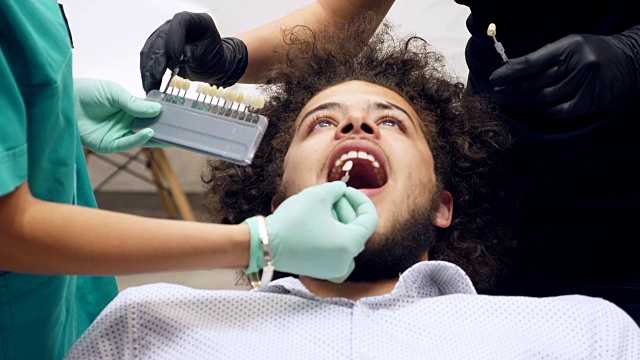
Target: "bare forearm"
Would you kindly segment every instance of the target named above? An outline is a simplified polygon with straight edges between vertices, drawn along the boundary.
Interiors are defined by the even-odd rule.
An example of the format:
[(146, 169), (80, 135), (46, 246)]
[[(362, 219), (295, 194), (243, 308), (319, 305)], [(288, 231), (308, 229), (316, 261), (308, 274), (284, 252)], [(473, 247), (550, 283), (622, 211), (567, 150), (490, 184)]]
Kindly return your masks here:
[(113, 275), (165, 271), (219, 268), (244, 268), (248, 264), (250, 231), (246, 225), (224, 225), (148, 218), (94, 209), (42, 201), (31, 197), (25, 184), (8, 196), (0, 198), (0, 269), (24, 273)]
[(340, 19), (348, 21), (354, 19), (362, 10), (374, 12), (378, 25), (392, 6), (394, 0), (319, 0), (300, 8), (279, 19), (235, 36), (246, 44), (248, 50), (249, 60), (247, 68), (240, 82), (245, 83), (263, 83), (262, 75), (270, 65), (282, 60), (277, 53), (272, 52), (274, 47), (284, 43), (280, 29), (298, 25), (304, 25), (314, 29), (329, 20)]

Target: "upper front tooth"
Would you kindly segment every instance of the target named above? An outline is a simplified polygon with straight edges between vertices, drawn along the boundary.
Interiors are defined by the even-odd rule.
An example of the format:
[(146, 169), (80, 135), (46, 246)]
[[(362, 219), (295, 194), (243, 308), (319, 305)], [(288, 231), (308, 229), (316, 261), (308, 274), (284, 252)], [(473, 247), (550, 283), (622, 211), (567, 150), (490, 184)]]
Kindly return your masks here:
[(364, 159), (368, 159), (368, 154), (364, 151), (358, 151), (358, 158)]
[(340, 161), (343, 161), (347, 159), (348, 158), (347, 154), (343, 154), (340, 158)]
[(347, 157), (350, 158), (357, 158), (357, 151), (353, 150), (354, 151), (350, 151), (347, 153)]
[(373, 162), (375, 161), (375, 157), (373, 155), (369, 154), (368, 157), (368, 161), (369, 159), (372, 163)]

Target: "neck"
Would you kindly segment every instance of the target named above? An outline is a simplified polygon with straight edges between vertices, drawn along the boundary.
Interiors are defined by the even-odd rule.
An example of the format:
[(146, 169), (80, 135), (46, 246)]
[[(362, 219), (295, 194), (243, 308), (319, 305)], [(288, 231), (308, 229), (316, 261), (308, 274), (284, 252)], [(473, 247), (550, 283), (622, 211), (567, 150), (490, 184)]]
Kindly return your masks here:
[(341, 297), (356, 301), (364, 297), (378, 296), (390, 293), (398, 282), (398, 278), (367, 283), (355, 282), (334, 283), (332, 282), (308, 277), (300, 276), (299, 279), (310, 292), (319, 297)]

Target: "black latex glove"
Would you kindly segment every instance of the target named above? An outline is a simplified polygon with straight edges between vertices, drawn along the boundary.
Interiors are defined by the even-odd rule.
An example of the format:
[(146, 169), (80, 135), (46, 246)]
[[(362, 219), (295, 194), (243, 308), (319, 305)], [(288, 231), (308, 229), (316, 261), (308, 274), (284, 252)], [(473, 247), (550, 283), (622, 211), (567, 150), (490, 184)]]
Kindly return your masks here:
[(640, 25), (620, 34), (609, 36), (602, 36), (579, 34), (569, 35), (534, 52), (522, 57), (511, 59), (491, 74), (490, 80), (500, 98), (503, 105), (517, 111), (530, 111), (541, 112), (550, 117), (559, 119), (605, 111), (638, 90), (640, 79)]
[(143, 87), (146, 93), (153, 89), (159, 89), (163, 76), (168, 68), (172, 70), (179, 63), (179, 76), (195, 81), (200, 81), (226, 87), (234, 84), (245, 72), (248, 61), (247, 47), (240, 39), (230, 37), (222, 38), (219, 33), (211, 16), (205, 13), (180, 12), (176, 14), (153, 32), (146, 41), (140, 53), (140, 68)]

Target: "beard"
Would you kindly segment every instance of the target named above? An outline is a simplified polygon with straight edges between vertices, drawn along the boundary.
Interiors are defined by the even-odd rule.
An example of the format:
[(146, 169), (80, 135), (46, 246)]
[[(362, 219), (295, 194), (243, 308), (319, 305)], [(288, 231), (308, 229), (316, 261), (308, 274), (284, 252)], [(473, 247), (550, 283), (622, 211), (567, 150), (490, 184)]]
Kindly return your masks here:
[[(382, 280), (397, 279), (402, 272), (424, 259), (428, 251), (436, 240), (436, 227), (432, 222), (433, 217), (440, 204), (439, 195), (442, 189), (437, 185), (432, 188), (431, 198), (425, 204), (417, 205), (405, 212), (403, 217), (394, 219), (393, 224), (386, 232), (375, 232), (366, 243), (365, 248), (355, 259), (355, 268), (345, 281), (350, 282), (373, 282)], [(277, 205), (289, 196), (289, 184), (282, 183), (275, 197)], [(274, 278), (278, 278), (292, 275), (277, 272)], [(425, 191), (430, 188), (425, 185)]]
[(373, 282), (382, 280), (397, 279), (399, 275), (410, 267), (423, 260), (436, 239), (436, 228), (432, 221), (434, 212), (433, 208), (434, 204), (433, 199), (429, 206), (423, 209), (414, 209), (403, 219), (394, 222), (393, 226), (383, 233), (375, 233), (367, 242), (364, 249), (355, 259), (355, 268), (345, 281), (352, 282)]

